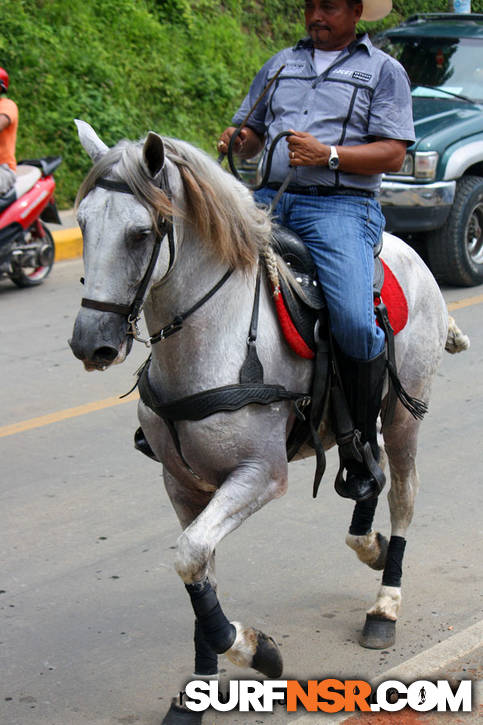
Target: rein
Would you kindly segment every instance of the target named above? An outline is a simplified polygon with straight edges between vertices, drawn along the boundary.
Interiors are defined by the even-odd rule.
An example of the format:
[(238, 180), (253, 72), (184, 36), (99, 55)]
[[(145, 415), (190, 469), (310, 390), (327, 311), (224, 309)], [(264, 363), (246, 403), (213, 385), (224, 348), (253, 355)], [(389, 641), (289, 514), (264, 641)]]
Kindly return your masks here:
[(225, 283), (229, 278), (233, 272), (233, 269), (229, 269), (219, 281), (215, 285), (211, 290), (207, 293), (187, 311), (176, 316), (171, 323), (162, 328), (156, 333), (150, 337), (148, 341), (151, 345), (156, 343), (165, 339), (174, 333), (182, 329), (183, 322), (193, 313), (197, 310), (215, 294)]

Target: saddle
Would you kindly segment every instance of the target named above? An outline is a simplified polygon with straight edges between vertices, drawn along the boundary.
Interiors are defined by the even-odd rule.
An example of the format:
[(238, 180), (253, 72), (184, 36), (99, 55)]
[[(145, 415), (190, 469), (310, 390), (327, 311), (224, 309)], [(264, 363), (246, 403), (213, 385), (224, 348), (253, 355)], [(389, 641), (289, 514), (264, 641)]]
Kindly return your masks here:
[[(288, 271), (287, 276), (281, 275), (279, 280), (280, 294), (274, 297), (279, 321), (286, 340), (292, 350), (302, 357), (313, 359), (316, 351), (315, 330), (325, 309), (326, 303), (318, 280), (316, 268), (309, 250), (299, 236), (288, 228), (278, 225), (274, 227), (272, 247), (276, 254), (282, 258)], [(379, 255), (382, 249), (383, 242), (382, 237), (374, 252), (374, 296), (379, 303), (385, 277), (385, 270)]]

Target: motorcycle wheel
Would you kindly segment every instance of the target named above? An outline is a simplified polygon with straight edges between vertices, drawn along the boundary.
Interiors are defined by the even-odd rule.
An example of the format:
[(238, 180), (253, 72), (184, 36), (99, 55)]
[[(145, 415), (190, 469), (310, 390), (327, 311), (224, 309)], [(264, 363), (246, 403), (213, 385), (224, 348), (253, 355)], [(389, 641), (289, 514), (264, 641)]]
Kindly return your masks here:
[(19, 266), (14, 266), (13, 270), (9, 275), (10, 279), (19, 287), (24, 288), (38, 285), (42, 283), (50, 273), (54, 263), (55, 255), (55, 244), (51, 233), (47, 227), (40, 221), (44, 233), (44, 237), (40, 238), (35, 224), (29, 229), (30, 242), (37, 244), (41, 241), (43, 245), (40, 256), (36, 263)]

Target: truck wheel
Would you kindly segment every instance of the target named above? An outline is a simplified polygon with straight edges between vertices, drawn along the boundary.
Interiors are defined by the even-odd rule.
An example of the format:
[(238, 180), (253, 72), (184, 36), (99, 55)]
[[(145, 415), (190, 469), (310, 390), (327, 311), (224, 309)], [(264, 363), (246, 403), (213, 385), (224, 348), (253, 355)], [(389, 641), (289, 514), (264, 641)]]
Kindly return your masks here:
[(483, 283), (483, 178), (472, 176), (462, 178), (457, 184), (455, 199), (452, 210), (444, 227), (429, 234), (427, 247), (429, 266), (438, 281), (460, 286), (473, 286)]

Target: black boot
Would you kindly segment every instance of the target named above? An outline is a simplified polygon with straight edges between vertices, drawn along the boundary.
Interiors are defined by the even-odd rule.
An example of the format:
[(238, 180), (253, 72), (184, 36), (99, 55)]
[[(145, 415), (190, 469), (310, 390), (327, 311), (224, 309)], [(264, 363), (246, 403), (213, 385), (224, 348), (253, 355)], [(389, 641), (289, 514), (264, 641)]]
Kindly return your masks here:
[[(355, 445), (340, 447), (341, 467), (334, 486), (340, 495), (358, 501), (363, 501), (374, 496), (378, 496), (385, 484), (385, 476), (378, 464), (380, 454), (377, 439), (377, 420), (380, 409), (382, 392), (386, 368), (386, 357), (384, 351), (370, 361), (361, 361), (350, 358), (339, 352), (337, 356), (339, 371), (349, 410), (352, 416), (356, 438)], [(344, 467), (347, 471), (346, 479), (341, 475)], [(349, 448), (355, 455), (346, 456)], [(360, 434), (360, 442), (357, 438), (357, 430)]]

